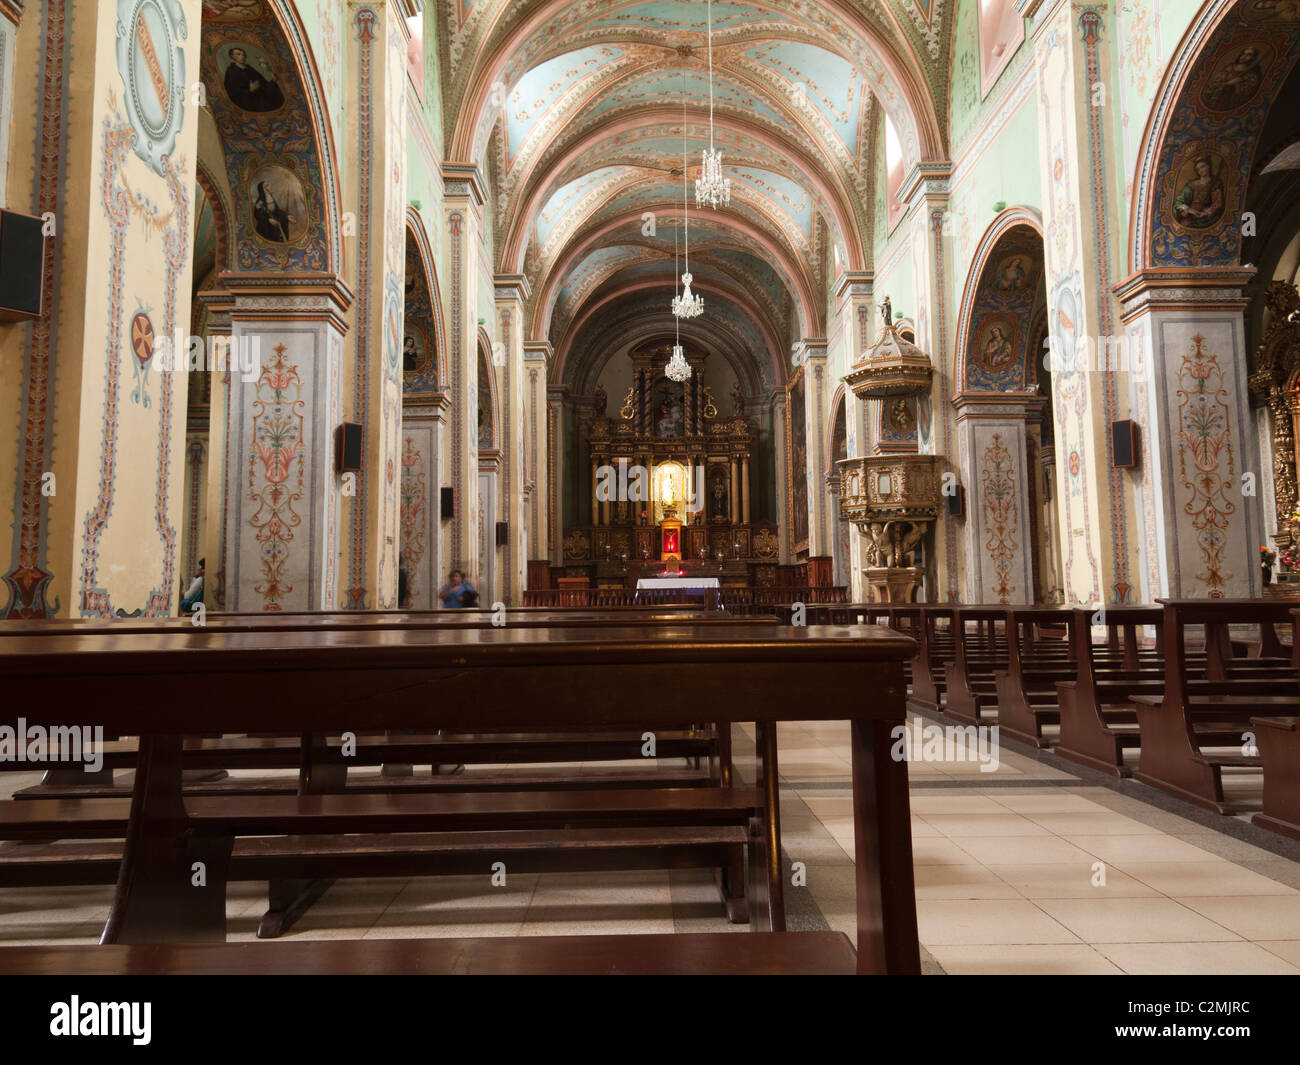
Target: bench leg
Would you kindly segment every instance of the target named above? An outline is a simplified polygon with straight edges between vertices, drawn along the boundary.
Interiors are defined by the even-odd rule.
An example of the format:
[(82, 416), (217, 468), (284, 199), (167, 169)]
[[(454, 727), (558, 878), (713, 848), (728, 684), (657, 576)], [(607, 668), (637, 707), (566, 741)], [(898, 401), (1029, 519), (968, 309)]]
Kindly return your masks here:
[(857, 944), (859, 973), (890, 974), (919, 974), (920, 969), (906, 760), (891, 758), (891, 731), (901, 720), (853, 720), (851, 739), (856, 866)]
[(100, 940), (101, 944), (225, 942), (226, 929), (226, 886), (233, 840), (230, 835), (196, 837), (189, 829), (182, 798), (182, 738), (178, 736), (142, 736), (123, 857), (112, 907)]
[(269, 906), (259, 923), (257, 938), (266, 939), (276, 938), (287, 932), (293, 925), (334, 883), (334, 879), (286, 879), (268, 881)]
[(766, 881), (765, 893), (766, 905), (762, 930), (785, 931), (785, 919), (780, 838), (779, 774), (777, 756), (777, 730), (775, 722), (758, 722), (756, 726), (757, 765), (765, 809), (762, 821), (762, 847), (760, 852), (763, 864), (762, 874)]
[(744, 847), (736, 846), (732, 860), (727, 865), (714, 870), (714, 880), (726, 909), (728, 919), (731, 924), (745, 924), (750, 922), (745, 872)]

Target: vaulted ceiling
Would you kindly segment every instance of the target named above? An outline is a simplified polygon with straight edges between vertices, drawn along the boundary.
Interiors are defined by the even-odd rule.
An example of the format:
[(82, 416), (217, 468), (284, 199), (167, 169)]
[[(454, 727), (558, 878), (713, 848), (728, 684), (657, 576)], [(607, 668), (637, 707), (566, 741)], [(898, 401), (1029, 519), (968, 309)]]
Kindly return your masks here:
[(673, 329), (669, 303), (682, 266), (673, 260), (684, 235), (683, 160), (686, 156), (691, 264), (706, 314), (683, 327), (698, 342), (722, 349), (744, 382), (756, 392), (782, 383), (790, 337), (824, 335), (828, 292), (836, 270), (869, 266), (875, 177), (874, 151), (884, 114), (897, 131), (907, 163), (944, 157), (945, 58), (952, 0), (721, 0), (713, 4), (712, 136), (733, 186), (730, 204), (696, 210), (693, 185), (711, 135), (706, 3), (632, 0), (445, 0), (441, 49), (448, 158), (483, 162), (491, 189), (497, 264), (502, 273), (525, 272), (532, 285), (531, 334), (554, 344), (559, 377), (579, 387), (614, 335), (628, 342)]

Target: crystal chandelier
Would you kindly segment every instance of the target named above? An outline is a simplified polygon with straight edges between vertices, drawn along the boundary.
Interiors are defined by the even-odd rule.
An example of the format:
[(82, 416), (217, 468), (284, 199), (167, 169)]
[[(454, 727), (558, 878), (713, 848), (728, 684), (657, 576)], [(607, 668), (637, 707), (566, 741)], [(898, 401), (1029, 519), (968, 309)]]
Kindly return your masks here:
[(707, 3), (708, 17), (708, 48), (710, 115), (710, 146), (702, 152), (702, 176), (696, 179), (696, 189), (697, 207), (707, 205), (715, 209), (721, 203), (730, 203), (731, 180), (723, 176), (722, 167), (722, 155), (714, 148), (713, 109), (713, 83), (711, 17), (711, 0)]
[(690, 286), (694, 276), (688, 271), (681, 275), (683, 286), (682, 293), (674, 297), (672, 303), (673, 313), (678, 319), (699, 317), (703, 311), (703, 300), (701, 296), (692, 293)]
[(684, 259), (685, 271), (681, 276), (683, 287), (681, 295), (675, 295), (672, 301), (672, 312), (677, 319), (694, 318), (703, 314), (703, 300), (701, 296), (692, 293), (690, 286), (693, 279), (689, 266), (689, 213), (686, 136), (687, 132), (685, 100), (685, 78), (683, 74), (683, 198), (684, 220)]
[(692, 376), (692, 368), (685, 359), (682, 346), (679, 342), (673, 346), (671, 358), (665, 367), (665, 374), (671, 380), (678, 383), (684, 382)]

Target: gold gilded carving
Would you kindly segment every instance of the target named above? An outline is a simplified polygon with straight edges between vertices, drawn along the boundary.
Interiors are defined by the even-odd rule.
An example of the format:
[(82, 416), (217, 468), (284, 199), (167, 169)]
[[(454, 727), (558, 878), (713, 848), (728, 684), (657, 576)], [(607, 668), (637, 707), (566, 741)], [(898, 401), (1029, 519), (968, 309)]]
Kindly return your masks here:
[(633, 401), (634, 389), (630, 386), (620, 409), (620, 416), (623, 420), (628, 421), (634, 418), (635, 413)]
[(703, 389), (705, 400), (705, 405), (703, 409), (703, 417), (707, 419), (712, 419), (716, 417), (718, 413), (710, 388), (704, 385)]
[(755, 556), (762, 559), (775, 558), (779, 549), (778, 538), (768, 529), (762, 529), (754, 541), (753, 550)]
[(564, 548), (566, 557), (572, 559), (584, 559), (589, 556), (590, 542), (586, 534), (580, 531), (574, 531), (565, 539)]

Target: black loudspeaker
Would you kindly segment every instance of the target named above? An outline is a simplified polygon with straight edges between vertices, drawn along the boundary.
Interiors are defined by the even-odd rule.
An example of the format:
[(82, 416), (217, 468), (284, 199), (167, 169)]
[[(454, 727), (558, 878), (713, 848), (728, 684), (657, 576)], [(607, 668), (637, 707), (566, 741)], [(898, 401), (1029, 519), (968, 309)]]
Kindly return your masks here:
[(508, 543), (508, 524), (505, 522), (496, 522), (496, 546), (506, 546)]
[(454, 517), (454, 491), (453, 487), (441, 487), (441, 518), (446, 519), (450, 519)]
[(41, 317), (44, 259), (44, 245), (43, 224), (41, 219), (3, 210), (0, 214), (0, 321), (13, 321)]
[(1118, 420), (1111, 423), (1112, 463), (1113, 468), (1131, 468), (1136, 466), (1139, 452), (1138, 447), (1138, 424), (1131, 420)]
[(953, 494), (946, 496), (948, 517), (958, 519), (965, 519), (965, 487), (959, 484), (953, 486)]
[(335, 434), (335, 455), (336, 469), (337, 473), (352, 472), (360, 472), (363, 467), (363, 426), (359, 423), (345, 423), (338, 425)]

